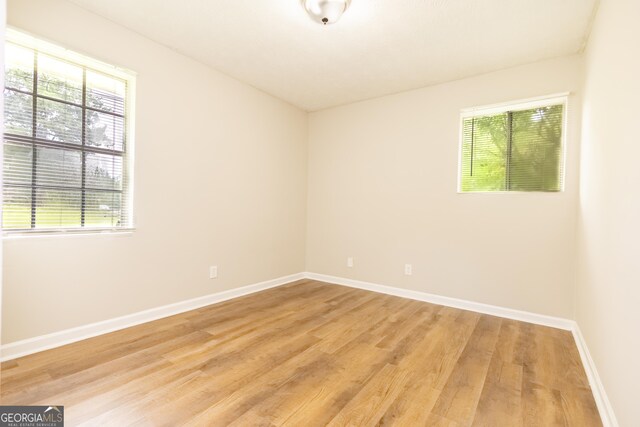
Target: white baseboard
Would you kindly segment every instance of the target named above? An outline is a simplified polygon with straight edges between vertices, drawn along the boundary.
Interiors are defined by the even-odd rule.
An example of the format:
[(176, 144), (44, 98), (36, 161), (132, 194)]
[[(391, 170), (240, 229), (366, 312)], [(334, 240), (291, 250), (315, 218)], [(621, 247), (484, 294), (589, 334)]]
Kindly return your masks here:
[(305, 278), (303, 273), (295, 274), (212, 294), (127, 315), (32, 338), (5, 344), (0, 347), (0, 361), (5, 361), (68, 344), (82, 340), (144, 323), (217, 303), (282, 285)]
[(0, 347), (0, 361), (6, 361), (133, 326), (177, 314), (282, 285), (304, 278), (341, 285), (466, 310), (572, 331), (588, 379), (603, 423), (604, 427), (618, 427), (614, 413), (578, 325), (575, 321), (571, 320), (454, 298), (350, 279), (315, 273), (307, 272), (291, 275), (176, 303), (74, 328), (7, 344)]
[(593, 360), (590, 354), (586, 342), (576, 321), (572, 331), (589, 383), (600, 414), (601, 419), (604, 427), (617, 427), (619, 426), (612, 407), (600, 378)]
[(497, 306), (405, 289), (366, 282), (316, 273), (307, 272), (303, 275), (309, 279), (387, 294), (475, 312), (546, 326), (567, 330), (572, 332), (577, 347), (604, 427), (618, 427), (614, 413), (598, 374), (594, 363), (589, 353), (588, 348), (577, 323), (573, 320), (544, 315)]
[(466, 310), (542, 325), (567, 330), (572, 330), (575, 322), (572, 320), (523, 311), (497, 306), (465, 300), (405, 289), (355, 280), (315, 273), (307, 272), (304, 277), (311, 279), (386, 294)]

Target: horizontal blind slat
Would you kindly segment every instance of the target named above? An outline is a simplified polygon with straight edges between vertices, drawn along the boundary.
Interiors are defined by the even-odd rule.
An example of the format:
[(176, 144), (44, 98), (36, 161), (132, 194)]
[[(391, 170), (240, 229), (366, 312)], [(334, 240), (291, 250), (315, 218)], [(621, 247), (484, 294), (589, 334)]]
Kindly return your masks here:
[(564, 104), (557, 104), (525, 110), (507, 112), (483, 116), (465, 117), (462, 124), (461, 169), (460, 186), (462, 192), (477, 191), (560, 191), (563, 187), (564, 172), (562, 159), (563, 143)]
[(70, 61), (9, 43), (6, 48), (5, 73), (5, 121), (3, 191), (4, 200), (3, 227), (9, 230), (48, 230), (82, 228), (128, 228), (130, 215), (125, 142), (125, 105), (127, 85), (125, 80), (83, 67)]

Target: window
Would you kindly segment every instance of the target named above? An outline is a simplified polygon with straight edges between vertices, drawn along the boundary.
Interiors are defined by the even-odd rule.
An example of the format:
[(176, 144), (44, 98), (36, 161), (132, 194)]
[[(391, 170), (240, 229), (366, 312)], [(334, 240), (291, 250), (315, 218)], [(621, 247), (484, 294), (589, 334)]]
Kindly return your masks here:
[(2, 223), (5, 231), (59, 231), (121, 229), (131, 227), (131, 139), (127, 131), (130, 127), (130, 103), (128, 97), (132, 81), (131, 75), (115, 68), (12, 31), (5, 48), (4, 133), (3, 212)]
[(554, 98), (498, 109), (474, 110), (463, 113), (460, 176), (460, 192), (525, 191), (552, 192), (562, 191), (563, 186), (563, 129), (566, 98)]

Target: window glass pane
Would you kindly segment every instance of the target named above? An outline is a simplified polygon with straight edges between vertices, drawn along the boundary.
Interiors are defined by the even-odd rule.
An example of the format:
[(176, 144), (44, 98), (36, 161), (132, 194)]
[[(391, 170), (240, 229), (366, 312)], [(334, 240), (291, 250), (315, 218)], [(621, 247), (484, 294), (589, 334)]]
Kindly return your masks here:
[(485, 116), (470, 117), (463, 119), (461, 163), (461, 191), (561, 191), (563, 184), (562, 156), (563, 104), (558, 104)]
[(124, 119), (107, 113), (100, 113), (95, 111), (87, 110), (86, 115), (87, 124), (86, 125), (86, 144), (114, 150), (122, 151), (124, 144)]
[(91, 153), (87, 153), (86, 157), (85, 176), (85, 188), (107, 189), (122, 190), (123, 166), (123, 162), (122, 157), (102, 154)]
[(37, 99), (37, 137), (49, 140), (71, 143), (81, 144), (82, 126), (82, 108), (54, 101), (43, 99)]
[(462, 168), (461, 187), (462, 191), (505, 191), (506, 177), (507, 124), (507, 115), (502, 113), (497, 115), (469, 118), (463, 120)]
[(32, 95), (25, 94), (11, 90), (4, 89), (4, 113), (5, 133), (9, 134), (25, 136), (32, 136), (33, 120), (33, 99)]
[(80, 188), (81, 184), (81, 173), (82, 169), (81, 156), (81, 152), (77, 151), (40, 147), (36, 147), (36, 185), (43, 185), (69, 187), (75, 187)]
[[(65, 60), (67, 56), (62, 52), (59, 57), (7, 42), (5, 48), (4, 121), (5, 125), (3, 173), (4, 214), (2, 219), (5, 229), (19, 230), (45, 228), (115, 227), (127, 226), (129, 195), (125, 168), (127, 161), (125, 154), (125, 118), (127, 81)], [(90, 152), (94, 147), (114, 151), (116, 155)]]
[(9, 43), (5, 44), (5, 86), (11, 88), (32, 92), (33, 90), (34, 51)]
[(86, 78), (87, 92), (87, 106), (101, 110), (120, 114), (124, 114), (125, 96), (126, 85), (124, 81), (106, 76), (103, 74), (87, 70)]
[(38, 94), (78, 104), (82, 104), (82, 90), (83, 72), (82, 67), (77, 66), (43, 54), (39, 54), (37, 63), (38, 69)]
[(8, 184), (22, 184), (29, 185), (31, 184), (32, 170), (32, 147), (28, 145), (13, 143), (5, 141), (4, 146), (4, 168), (3, 173), (4, 182)]
[(513, 112), (512, 149), (510, 167), (510, 189), (516, 191), (559, 191), (562, 187), (561, 159), (562, 155), (562, 125), (563, 105), (552, 106)]
[(117, 192), (101, 191), (87, 191), (85, 198), (85, 227), (106, 227), (121, 226), (121, 202), (122, 194)]
[(38, 189), (36, 191), (36, 228), (62, 228), (79, 227), (81, 224), (81, 192), (77, 191)]
[(3, 229), (27, 229), (31, 227), (31, 198), (32, 192), (31, 188), (17, 187), (13, 187), (5, 185), (3, 191)]

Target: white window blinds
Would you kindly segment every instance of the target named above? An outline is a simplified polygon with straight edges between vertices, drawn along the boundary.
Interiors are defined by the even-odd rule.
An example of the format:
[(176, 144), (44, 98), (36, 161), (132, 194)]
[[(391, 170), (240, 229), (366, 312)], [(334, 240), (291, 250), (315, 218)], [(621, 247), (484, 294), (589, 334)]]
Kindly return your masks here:
[(557, 100), (522, 109), (505, 109), (504, 111), (480, 112), (463, 115), (462, 132), (460, 191), (465, 192), (525, 191), (557, 192), (563, 189), (563, 130), (565, 103)]
[(48, 231), (131, 228), (130, 147), (127, 131), (129, 116), (127, 99), (129, 80), (84, 65), (66, 57), (63, 50), (54, 55), (33, 47), (10, 42), (6, 46), (5, 69), (3, 208), (3, 227), (5, 231)]

